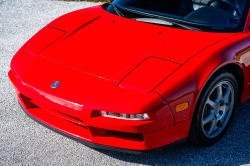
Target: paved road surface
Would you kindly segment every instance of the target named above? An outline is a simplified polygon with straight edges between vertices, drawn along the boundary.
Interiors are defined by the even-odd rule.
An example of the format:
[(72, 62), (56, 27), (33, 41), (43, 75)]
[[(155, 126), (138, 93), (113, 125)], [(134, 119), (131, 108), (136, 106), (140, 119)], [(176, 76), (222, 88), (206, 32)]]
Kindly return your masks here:
[(236, 115), (229, 130), (224, 138), (212, 147), (197, 147), (187, 143), (167, 150), (155, 153), (143, 155), (133, 155), (102, 150), (94, 150), (47, 129), (27, 117), (22, 111), (18, 104), (15, 94), (7, 77), (10, 61), (13, 56), (22, 45), (40, 29), (57, 17), (68, 12), (87, 7), (97, 5), (96, 3), (82, 2), (68, 2), (40, 0), (0, 0), (0, 165), (81, 165), (239, 165), (250, 164), (250, 102), (245, 103), (237, 109)]

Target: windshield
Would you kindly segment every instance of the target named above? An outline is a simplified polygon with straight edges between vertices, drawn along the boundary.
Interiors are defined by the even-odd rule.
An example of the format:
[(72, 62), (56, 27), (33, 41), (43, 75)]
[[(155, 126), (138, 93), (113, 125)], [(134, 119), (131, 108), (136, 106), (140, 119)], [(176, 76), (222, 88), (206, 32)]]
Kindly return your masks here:
[[(122, 15), (127, 18), (134, 19), (138, 21), (144, 20), (148, 19), (145, 22), (178, 28), (193, 27), (200, 30), (210, 32), (239, 32), (243, 31), (248, 12), (249, 4), (250, 1), (246, 2), (246, 0), (114, 0), (112, 5), (106, 4), (106, 10), (111, 13), (118, 15), (114, 7), (115, 6)], [(157, 23), (157, 20), (170, 22), (172, 24), (166, 23)]]

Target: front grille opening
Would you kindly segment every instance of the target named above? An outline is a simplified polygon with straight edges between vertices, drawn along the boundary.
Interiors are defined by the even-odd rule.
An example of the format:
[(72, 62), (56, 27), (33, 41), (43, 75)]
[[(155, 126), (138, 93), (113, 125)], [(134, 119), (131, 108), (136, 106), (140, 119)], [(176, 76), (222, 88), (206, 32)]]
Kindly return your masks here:
[(78, 123), (65, 119), (66, 120), (69, 122), (84, 128), (87, 129), (88, 129), (88, 127), (82, 124)]
[(91, 132), (94, 137), (109, 137), (118, 138), (118, 139), (134, 141), (139, 142), (143, 142), (144, 140), (143, 135), (141, 134), (133, 133), (129, 133), (117, 131), (109, 130), (93, 127), (89, 127), (89, 128)]
[(69, 117), (70, 118), (77, 120), (75, 121), (84, 122), (82, 120), (67, 114), (63, 113), (59, 111), (56, 112), (60, 112), (58, 113), (62, 114)]
[(39, 107), (30, 101), (33, 99), (31, 99), (26, 96), (22, 94), (20, 94), (20, 97), (25, 105), (27, 109), (34, 108), (41, 108)]
[(81, 119), (77, 118), (72, 116), (56, 110), (54, 111), (58, 113), (56, 114), (59, 114), (60, 117), (68, 121), (69, 122), (84, 128), (88, 129), (88, 128)]
[(105, 137), (115, 137), (120, 139), (131, 140), (129, 141), (143, 142), (144, 140), (143, 135), (141, 134), (130, 133), (115, 131), (108, 130), (104, 136)]
[(87, 128), (88, 128), (81, 119), (77, 118), (72, 116), (56, 110), (50, 109), (45, 109), (44, 106), (31, 99), (26, 96), (22, 94), (20, 94), (20, 96), (27, 109), (36, 108), (40, 108), (45, 110), (69, 122), (82, 127)]

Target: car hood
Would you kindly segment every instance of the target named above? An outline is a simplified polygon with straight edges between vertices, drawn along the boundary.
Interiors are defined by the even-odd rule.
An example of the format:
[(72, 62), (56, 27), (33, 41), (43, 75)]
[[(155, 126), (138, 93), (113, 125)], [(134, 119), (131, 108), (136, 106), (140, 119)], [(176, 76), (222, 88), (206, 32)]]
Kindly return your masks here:
[(132, 69), (148, 57), (158, 57), (181, 64), (183, 64), (198, 53), (213, 44), (231, 36), (235, 34), (221, 33), (214, 33), (193, 31), (155, 25), (141, 22), (117, 16), (107, 12), (99, 6), (98, 7), (90, 8), (74, 12), (66, 15), (53, 22), (49, 27), (57, 28), (66, 32), (66, 35), (65, 35), (41, 52), (40, 55), (46, 58), (63, 65), (89, 74), (107, 79), (119, 81), (125, 77)]

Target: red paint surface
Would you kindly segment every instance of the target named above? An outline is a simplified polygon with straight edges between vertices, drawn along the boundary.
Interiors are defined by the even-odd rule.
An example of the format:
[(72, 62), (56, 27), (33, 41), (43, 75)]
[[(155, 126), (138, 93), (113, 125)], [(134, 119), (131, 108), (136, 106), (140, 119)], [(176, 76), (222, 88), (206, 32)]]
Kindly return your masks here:
[[(62, 17), (48, 26), (64, 30), (67, 34), (52, 44), (40, 53), (40, 55), (61, 64), (102, 78), (120, 81), (134, 68), (140, 63), (148, 57), (159, 57), (181, 64), (185, 63), (189, 59), (201, 51), (214, 43), (233, 35), (235, 34), (219, 33), (208, 33), (184, 30), (154, 25), (140, 22), (120, 17), (107, 12), (100, 7), (92, 8), (78, 11)], [(94, 30), (97, 27), (102, 27)]]
[(120, 83), (119, 86), (124, 88), (133, 90), (144, 93), (148, 93), (152, 91), (155, 87), (163, 81), (176, 70), (182, 65), (162, 59), (158, 58), (151, 57), (149, 58), (148, 58), (144, 61), (127, 75)]
[[(128, 149), (147, 150), (160, 147), (187, 137), (194, 110), (200, 94), (209, 78), (218, 70), (227, 64), (237, 64), (244, 74), (244, 87), (241, 95), (243, 103), (248, 97), (250, 78), (250, 54), (248, 50), (250, 43), (247, 31), (240, 33), (220, 33), (198, 32), (171, 28), (139, 22), (116, 16), (105, 11), (99, 6), (66, 14), (54, 21), (28, 41), (26, 45), (19, 50), (12, 60), (9, 76), (13, 86), (17, 92), (19, 101), (27, 112), (32, 116), (46, 124), (72, 136), (94, 143)], [(141, 121), (136, 121), (116, 119), (98, 116), (98, 110), (120, 113), (135, 114), (148, 113), (151, 120)], [(189, 108), (179, 113), (174, 112), (177, 105), (185, 102), (189, 102)], [(59, 87), (53, 90), (50, 86), (55, 80), (61, 83)]]
[[(47, 27), (47, 28), (44, 29), (33, 38), (32, 42), (28, 42), (23, 49), (23, 50), (31, 55), (33, 55), (35, 56), (40, 52), (47, 47), (52, 43), (64, 35), (65, 35), (65, 32), (57, 29)], [(44, 35), (45, 34), (47, 35)]]

